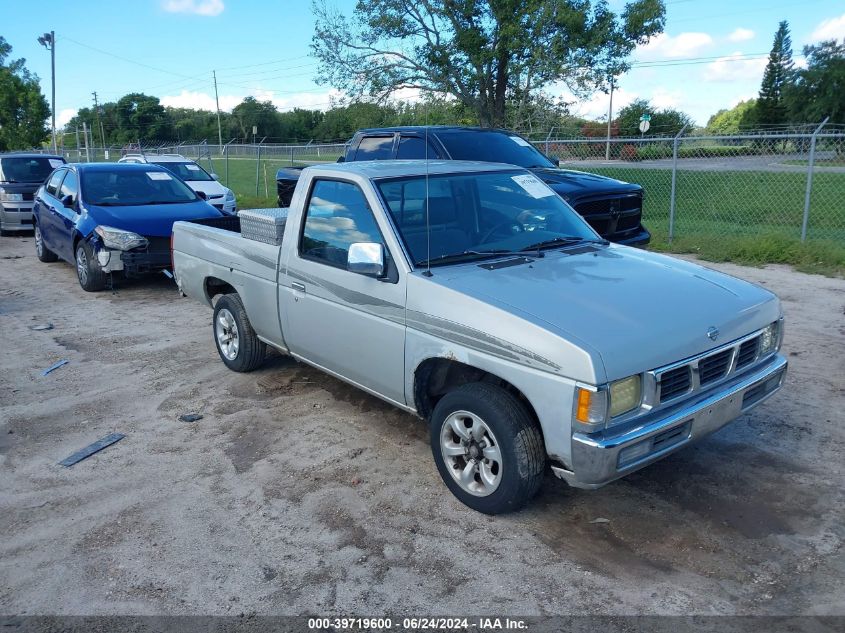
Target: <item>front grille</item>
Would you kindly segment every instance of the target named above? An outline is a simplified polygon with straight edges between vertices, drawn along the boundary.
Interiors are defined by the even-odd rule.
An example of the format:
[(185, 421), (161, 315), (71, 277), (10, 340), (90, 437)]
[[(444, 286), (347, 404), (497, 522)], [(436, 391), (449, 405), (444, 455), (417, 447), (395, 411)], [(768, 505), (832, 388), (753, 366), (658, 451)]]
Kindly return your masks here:
[(574, 208), (600, 235), (611, 240), (624, 238), (626, 234), (639, 229), (641, 218), (642, 197), (636, 194), (621, 196), (615, 196), (574, 203)]
[(730, 348), (716, 354), (711, 355), (699, 361), (699, 384), (703, 386), (720, 379), (726, 375), (730, 367), (731, 358), (733, 353), (733, 348)]
[(739, 349), (736, 366), (737, 369), (743, 368), (753, 362), (757, 355), (760, 340), (758, 336), (742, 343)]
[(147, 237), (148, 243), (147, 252), (152, 253), (170, 253), (170, 237)]
[(668, 430), (654, 436), (652, 443), (652, 452), (663, 450), (688, 438), (690, 434), (691, 426), (691, 420), (681, 425)]
[(687, 392), (691, 386), (691, 374), (689, 366), (683, 366), (663, 373), (660, 378), (660, 399), (661, 403), (666, 402)]

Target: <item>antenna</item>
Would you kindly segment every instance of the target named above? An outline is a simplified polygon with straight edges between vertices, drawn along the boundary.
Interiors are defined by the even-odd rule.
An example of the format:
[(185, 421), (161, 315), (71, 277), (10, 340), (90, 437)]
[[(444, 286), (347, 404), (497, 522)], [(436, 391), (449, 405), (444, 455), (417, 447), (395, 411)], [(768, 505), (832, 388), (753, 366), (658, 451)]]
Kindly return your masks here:
[(429, 202), (429, 160), (428, 155), (429, 145), (428, 132), (429, 134), (428, 119), (428, 104), (426, 101), (424, 113), (425, 111), (425, 209), (426, 227), (427, 249), (427, 269), (423, 274), (428, 277), (432, 276), (430, 265), (431, 261), (431, 240), (430, 225)]

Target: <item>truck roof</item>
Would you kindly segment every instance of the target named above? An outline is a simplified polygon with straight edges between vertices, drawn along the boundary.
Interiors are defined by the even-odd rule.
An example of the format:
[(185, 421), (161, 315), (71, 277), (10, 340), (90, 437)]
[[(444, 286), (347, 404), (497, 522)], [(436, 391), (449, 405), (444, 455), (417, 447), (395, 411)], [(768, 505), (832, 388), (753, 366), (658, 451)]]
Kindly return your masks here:
[(371, 178), (376, 178), (406, 176), (416, 176), (428, 174), (463, 173), (512, 170), (522, 170), (523, 168), (508, 164), (476, 161), (440, 160), (376, 160), (374, 161), (358, 161), (311, 166), (306, 169), (321, 172), (338, 172), (355, 173)]

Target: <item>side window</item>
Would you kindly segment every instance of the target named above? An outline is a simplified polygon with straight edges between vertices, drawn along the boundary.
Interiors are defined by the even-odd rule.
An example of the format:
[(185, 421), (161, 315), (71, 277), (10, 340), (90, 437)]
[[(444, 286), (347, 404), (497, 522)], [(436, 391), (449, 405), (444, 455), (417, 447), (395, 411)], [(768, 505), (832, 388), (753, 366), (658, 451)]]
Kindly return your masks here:
[(387, 160), (392, 158), (392, 151), (394, 139), (393, 135), (389, 136), (377, 137), (366, 137), (361, 139), (355, 158), (356, 161), (377, 160)]
[(46, 186), (46, 191), (53, 196), (57, 196), (58, 188), (61, 181), (63, 177), (67, 171), (66, 169), (60, 169), (55, 171), (49, 179)]
[(305, 221), (300, 246), (300, 254), (304, 257), (316, 260), (329, 265), (346, 269), (349, 245), (359, 242), (372, 242), (385, 244), (372, 213), (360, 188), (354, 184), (336, 181), (318, 180), (314, 185), (306, 211)]
[(66, 196), (72, 196), (72, 204), (76, 202), (78, 193), (78, 182), (76, 174), (72, 171), (68, 171), (67, 175), (60, 188), (58, 198), (62, 199)]
[(428, 154), (426, 157), (426, 142), (423, 138), (407, 136), (403, 136), (400, 140), (397, 156), (398, 159), (437, 159), (438, 155), (432, 146), (429, 143), (428, 150)]

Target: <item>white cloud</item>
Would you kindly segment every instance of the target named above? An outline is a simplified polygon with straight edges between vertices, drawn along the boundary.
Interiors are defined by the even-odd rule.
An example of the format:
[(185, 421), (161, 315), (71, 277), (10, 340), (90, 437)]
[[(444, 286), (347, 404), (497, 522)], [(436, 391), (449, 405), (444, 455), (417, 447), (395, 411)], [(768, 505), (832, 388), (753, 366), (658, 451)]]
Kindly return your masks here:
[(56, 127), (59, 128), (63, 127), (77, 114), (78, 110), (74, 108), (67, 109), (63, 109), (58, 112), (56, 118)]
[(738, 42), (750, 40), (755, 37), (755, 32), (749, 29), (739, 27), (732, 32), (728, 37), (729, 40), (733, 42)]
[(845, 38), (845, 14), (822, 21), (811, 34), (809, 40), (812, 43), (833, 39), (838, 40)]
[(223, 0), (163, 0), (162, 7), (166, 12), (177, 13), (186, 13), (207, 16), (216, 16), (224, 11), (224, 4)]
[(759, 81), (767, 62), (767, 58), (762, 56), (758, 58), (746, 59), (741, 52), (736, 52), (730, 55), (719, 58), (706, 66), (703, 77), (705, 81), (712, 82)]
[[(230, 111), (248, 96), (252, 96), (259, 101), (271, 101), (279, 111), (286, 111), (298, 108), (325, 110), (330, 107), (330, 102), (341, 98), (344, 94), (334, 88), (321, 93), (305, 92), (282, 95), (277, 96), (273, 90), (256, 90), (241, 95), (221, 94), (219, 98), (221, 111)], [(213, 94), (203, 92), (182, 90), (178, 95), (167, 95), (160, 98), (161, 104), (166, 107), (202, 109), (208, 111), (216, 111), (216, 106)]]
[(657, 109), (678, 109), (682, 102), (683, 98), (680, 92), (673, 91), (669, 91), (664, 88), (656, 88), (652, 94), (650, 100), (651, 104)]
[(710, 34), (698, 32), (685, 32), (672, 37), (666, 33), (662, 33), (654, 37), (645, 45), (637, 48), (637, 57), (641, 59), (652, 59), (675, 58), (691, 56), (712, 45), (714, 41)]

